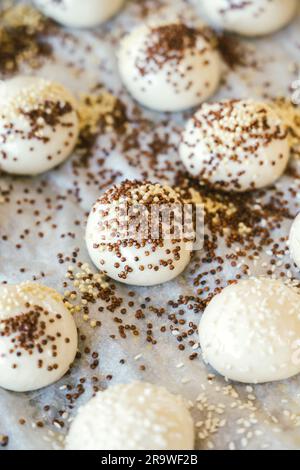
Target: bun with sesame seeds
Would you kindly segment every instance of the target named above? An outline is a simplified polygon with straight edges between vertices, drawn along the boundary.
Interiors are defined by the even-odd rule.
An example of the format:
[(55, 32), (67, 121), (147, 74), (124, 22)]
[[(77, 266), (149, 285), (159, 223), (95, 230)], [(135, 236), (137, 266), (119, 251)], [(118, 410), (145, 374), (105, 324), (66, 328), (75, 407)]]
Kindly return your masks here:
[(165, 388), (146, 383), (134, 382), (128, 385), (117, 385), (99, 393), (80, 409), (78, 414), (72, 424), (67, 438), (66, 445), (68, 450), (192, 450), (194, 445), (194, 432), (192, 418), (183, 399), (170, 393)]
[(229, 379), (245, 383), (262, 383), (283, 380), (300, 373), (300, 296), (297, 289), (278, 280), (262, 278), (249, 278), (228, 286), (211, 300), (202, 317), (199, 327), (200, 342), (204, 360), (222, 375)]

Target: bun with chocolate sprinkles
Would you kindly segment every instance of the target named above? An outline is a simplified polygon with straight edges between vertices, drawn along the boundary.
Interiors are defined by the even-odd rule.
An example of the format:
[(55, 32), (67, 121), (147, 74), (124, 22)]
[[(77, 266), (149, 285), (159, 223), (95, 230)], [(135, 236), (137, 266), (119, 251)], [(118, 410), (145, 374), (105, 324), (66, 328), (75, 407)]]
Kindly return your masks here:
[(34, 175), (45, 172), (60, 164), (69, 156), (75, 145), (78, 135), (78, 120), (75, 101), (71, 94), (61, 85), (38, 77), (20, 76), (0, 82), (0, 170), (9, 173), (21, 175)]
[(194, 446), (194, 437), (193, 420), (182, 397), (173, 395), (164, 388), (147, 383), (134, 382), (128, 385), (119, 385), (111, 387), (107, 390), (99, 393), (80, 409), (77, 416), (73, 422), (67, 438), (67, 450), (192, 450)]
[(205, 28), (195, 29), (181, 23), (164, 24), (154, 26), (146, 25), (139, 26), (122, 40), (118, 56), (120, 73), (124, 84), (128, 90), (139, 103), (154, 110), (176, 112), (199, 105), (215, 92), (220, 80), (220, 73), (221, 63), (219, 55), (216, 49), (216, 40), (211, 31)]
[(53, 289), (34, 283), (25, 283), (17, 285), (0, 285), (0, 387), (13, 391), (22, 392), (36, 390), (49, 385), (59, 380), (68, 370), (75, 357), (77, 349), (77, 330), (73, 318), (64, 304), (60, 295)]
[(106, 21), (117, 13), (124, 3), (124, 0), (43, 0), (34, 0), (35, 5), (46, 15), (65, 26), (84, 28), (93, 27)]
[(184, 164), (191, 175), (197, 178), (204, 184), (208, 184), (218, 189), (241, 192), (265, 187), (275, 182), (283, 173), (287, 165), (290, 155), (290, 148), (287, 127), (276, 112), (268, 104), (247, 100), (224, 100), (224, 101), (208, 104), (204, 104), (188, 122), (182, 137), (182, 142), (180, 146), (180, 155)]
[(188, 230), (184, 230), (182, 217), (184, 204), (180, 197), (171, 187), (147, 182), (130, 181), (126, 180), (119, 186), (115, 186), (105, 192), (98, 200), (92, 209), (88, 219), (86, 234), (86, 240), (89, 253), (95, 265), (103, 272), (113, 279), (127, 284), (149, 286), (170, 281), (180, 274), (186, 267), (190, 260), (190, 254), (193, 243), (193, 231), (189, 231), (192, 225), (187, 224)]
[(205, 14), (210, 21), (212, 25), (218, 28), (240, 34), (246, 36), (258, 36), (271, 34), (287, 25), (295, 15), (298, 3), (297, 0), (206, 0), (202, 0), (201, 5)]
[(246, 383), (260, 383), (283, 380), (300, 373), (299, 349), (300, 327), (300, 298), (299, 291), (294, 287), (285, 284), (280, 280), (261, 278), (251, 278), (239, 281), (227, 287), (211, 300), (202, 317), (199, 328), (200, 342), (204, 359), (218, 372), (229, 379)]

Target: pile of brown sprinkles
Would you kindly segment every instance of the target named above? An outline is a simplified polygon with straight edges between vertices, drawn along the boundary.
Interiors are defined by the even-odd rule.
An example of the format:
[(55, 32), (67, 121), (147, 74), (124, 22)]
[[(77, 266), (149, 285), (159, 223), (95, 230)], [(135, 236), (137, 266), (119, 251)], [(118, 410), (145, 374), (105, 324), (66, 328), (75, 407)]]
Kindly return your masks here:
[(154, 73), (162, 68), (165, 64), (169, 62), (176, 67), (185, 57), (187, 51), (191, 50), (195, 54), (204, 54), (207, 50), (206, 46), (201, 49), (197, 47), (197, 41), (199, 37), (203, 38), (211, 47), (216, 47), (217, 41), (215, 36), (211, 29), (205, 27), (201, 28), (193, 28), (179, 22), (177, 23), (162, 25), (151, 28), (149, 36), (145, 45), (145, 58), (141, 59), (138, 57), (136, 61), (136, 66), (142, 76), (144, 76), (150, 73)]
[[(6, 337), (10, 339), (11, 345), (8, 354), (17, 358), (11, 367), (15, 369), (18, 367), (18, 358), (25, 354), (30, 355), (36, 352), (41, 355), (45, 348), (51, 346), (51, 355), (53, 362), (47, 366), (47, 371), (50, 372), (58, 369), (59, 365), (57, 362), (57, 338), (62, 337), (58, 327), (56, 335), (52, 336), (47, 333), (47, 322), (54, 324), (59, 322), (62, 318), (61, 314), (50, 315), (49, 312), (40, 306), (27, 304), (26, 306), (28, 310), (15, 316), (0, 320), (0, 338)], [(36, 364), (37, 368), (42, 369), (45, 365), (42, 359), (38, 359)], [(64, 341), (67, 343), (71, 342), (69, 338), (65, 336)]]
[(31, 67), (36, 68), (40, 66), (44, 58), (50, 59), (52, 52), (52, 47), (47, 39), (50, 34), (55, 32), (55, 27), (53, 23), (28, 5), (18, 4), (12, 7), (0, 10), (0, 41), (1, 45), (0, 52), (0, 72), (4, 77), (18, 72), (21, 64), (28, 63)]

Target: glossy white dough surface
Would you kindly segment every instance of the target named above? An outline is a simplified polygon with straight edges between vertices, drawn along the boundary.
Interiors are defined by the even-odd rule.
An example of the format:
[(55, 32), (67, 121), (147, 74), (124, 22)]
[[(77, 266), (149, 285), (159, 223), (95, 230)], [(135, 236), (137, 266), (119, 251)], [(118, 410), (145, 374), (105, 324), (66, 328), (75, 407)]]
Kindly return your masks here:
[(141, 382), (134, 382), (128, 385), (121, 385), (113, 386), (103, 392), (99, 393), (80, 409), (71, 426), (66, 443), (68, 450), (192, 450), (194, 443), (194, 427), (192, 419), (186, 405), (181, 397), (173, 395), (164, 388)]
[(230, 285), (212, 299), (205, 311), (200, 322), (199, 328), (200, 342), (204, 360), (218, 372), (229, 379), (246, 383), (262, 383), (283, 380), (298, 374), (300, 370), (300, 299), (299, 292), (277, 280), (255, 278), (240, 281), (236, 284)]

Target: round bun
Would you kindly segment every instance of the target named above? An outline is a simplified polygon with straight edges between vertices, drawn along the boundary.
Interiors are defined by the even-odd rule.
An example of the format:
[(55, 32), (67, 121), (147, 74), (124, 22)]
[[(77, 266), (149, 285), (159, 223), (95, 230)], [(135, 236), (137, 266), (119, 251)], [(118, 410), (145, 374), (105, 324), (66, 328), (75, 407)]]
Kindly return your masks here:
[(229, 191), (246, 191), (267, 186), (275, 182), (283, 173), (287, 165), (290, 155), (290, 149), (287, 128), (278, 115), (268, 104), (256, 102), (249, 100), (226, 100), (215, 103), (204, 104), (188, 122), (182, 137), (182, 142), (180, 146), (180, 155), (184, 164), (191, 175), (197, 178), (204, 184), (208, 184), (218, 189)]
[(199, 105), (215, 92), (220, 80), (221, 61), (217, 50), (214, 36), (206, 29), (194, 29), (180, 23), (162, 24), (154, 26), (142, 25), (133, 30), (121, 43), (118, 56), (120, 73), (124, 84), (135, 99), (141, 104), (149, 108), (159, 111), (179, 111)]
[(0, 153), (0, 170), (9, 173), (23, 175), (33, 175), (45, 172), (61, 163), (69, 156), (75, 145), (78, 134), (78, 120), (74, 98), (64, 87), (56, 83), (36, 77), (19, 76), (8, 80), (0, 82), (0, 138), (1, 142)]
[(92, 400), (82, 407), (72, 424), (67, 439), (67, 450), (192, 450), (194, 442), (193, 420), (182, 398), (171, 394), (164, 388), (146, 383), (135, 382), (128, 385), (120, 385), (112, 387), (103, 392), (99, 392)]
[(77, 329), (72, 316), (65, 306), (60, 295), (55, 291), (47, 287), (33, 283), (25, 283), (17, 285), (0, 285), (0, 387), (13, 391), (20, 392), (35, 390), (49, 385), (60, 379), (68, 370), (75, 357), (77, 349)]
[[(114, 186), (102, 195), (91, 210), (88, 220), (86, 232), (86, 243), (91, 258), (96, 266), (103, 272), (113, 279), (127, 284), (147, 286), (163, 283), (171, 280), (180, 274), (186, 267), (190, 260), (190, 256), (192, 240), (189, 240), (182, 235), (183, 230), (182, 219), (178, 223), (179, 227), (175, 224), (170, 228), (180, 229), (181, 233), (177, 236), (177, 232), (168, 234), (158, 219), (156, 210), (174, 210), (174, 214), (182, 217), (183, 203), (177, 193), (170, 187), (148, 182), (126, 181), (119, 186)], [(124, 221), (126, 217), (126, 225)]]
[(37, 7), (46, 15), (65, 26), (83, 28), (93, 27), (106, 21), (115, 15), (121, 8), (125, 0), (63, 0), (59, 1), (55, 0), (34, 0)]
[(289, 240), (289, 247), (291, 256), (293, 260), (300, 270), (300, 214), (298, 214), (293, 223), (290, 231)]
[(230, 379), (246, 383), (260, 383), (283, 380), (300, 373), (300, 295), (293, 287), (288, 286), (277, 280), (257, 278), (240, 281), (227, 287), (211, 300), (202, 317), (199, 328), (200, 340), (204, 360), (212, 366), (217, 372)]
[(298, 3), (297, 0), (252, 0), (248, 1), (240, 0), (202, 0), (201, 4), (204, 13), (213, 26), (225, 30), (240, 34), (246, 36), (258, 36), (271, 34), (287, 25), (295, 15)]

